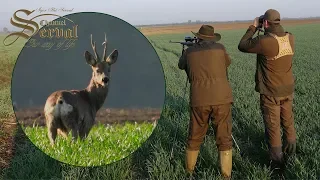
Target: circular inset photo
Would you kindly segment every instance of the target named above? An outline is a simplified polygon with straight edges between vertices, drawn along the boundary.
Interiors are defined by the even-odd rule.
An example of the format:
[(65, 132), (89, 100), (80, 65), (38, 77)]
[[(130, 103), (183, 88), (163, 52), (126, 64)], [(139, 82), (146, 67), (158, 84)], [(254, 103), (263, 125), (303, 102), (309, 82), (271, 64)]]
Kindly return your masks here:
[(133, 26), (119, 18), (106, 14), (90, 12), (68, 14), (52, 21), (40, 20), (44, 26), (28, 40), (20, 54), (14, 68), (12, 80), (12, 101), (17, 121), (33, 144), (49, 156), (61, 162), (77, 166), (95, 166), (106, 165), (125, 158), (138, 149), (151, 135), (160, 117), (165, 98), (165, 78), (160, 60), (155, 50), (146, 37)]

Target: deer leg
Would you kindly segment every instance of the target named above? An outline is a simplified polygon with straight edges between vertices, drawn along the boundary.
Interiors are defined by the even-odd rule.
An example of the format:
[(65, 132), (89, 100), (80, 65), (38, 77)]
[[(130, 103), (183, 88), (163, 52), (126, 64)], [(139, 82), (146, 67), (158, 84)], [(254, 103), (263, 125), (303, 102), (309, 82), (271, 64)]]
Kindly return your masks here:
[(87, 138), (88, 135), (93, 125), (93, 123), (88, 123), (89, 122), (93, 122), (93, 120), (89, 121), (88, 121), (85, 123), (83, 123), (79, 132), (79, 135), (81, 139), (82, 140), (86, 138)]
[(78, 133), (76, 129), (72, 129), (72, 141), (75, 141), (77, 139), (78, 135)]
[(73, 127), (72, 130), (72, 140), (73, 142), (78, 139), (79, 135), (79, 128), (77, 127)]
[(72, 116), (71, 118), (72, 114), (67, 115), (69, 116), (65, 116), (61, 119), (61, 121), (62, 119), (61, 124), (62, 125), (60, 129), (61, 130), (60, 134), (66, 138), (68, 137), (68, 134), (71, 130), (71, 134), (72, 138), (71, 139), (73, 143), (78, 137), (78, 126), (76, 122)]
[(79, 136), (80, 136), (80, 140), (82, 141), (86, 138), (86, 134), (81, 133)]
[(62, 119), (60, 122), (60, 124), (57, 130), (57, 133), (63, 137), (63, 138), (67, 139), (68, 137), (68, 130), (63, 123)]
[(79, 136), (81, 141), (85, 138), (86, 134), (85, 133), (85, 128), (82, 126), (80, 126), (79, 129)]
[(68, 136), (67, 132), (62, 129), (58, 128), (57, 131), (57, 133), (66, 139), (68, 138)]
[(49, 114), (45, 114), (46, 123), (47, 127), (47, 132), (48, 134), (47, 133), (51, 146), (53, 146), (54, 145), (57, 134), (56, 120), (54, 116), (52, 114), (48, 113)]
[(47, 127), (48, 127), (48, 135), (50, 142), (51, 146), (54, 146), (55, 141), (57, 134), (57, 129), (54, 125), (53, 123), (49, 123)]
[(86, 129), (84, 129), (84, 130), (79, 132), (80, 139), (83, 140), (87, 137), (88, 133)]

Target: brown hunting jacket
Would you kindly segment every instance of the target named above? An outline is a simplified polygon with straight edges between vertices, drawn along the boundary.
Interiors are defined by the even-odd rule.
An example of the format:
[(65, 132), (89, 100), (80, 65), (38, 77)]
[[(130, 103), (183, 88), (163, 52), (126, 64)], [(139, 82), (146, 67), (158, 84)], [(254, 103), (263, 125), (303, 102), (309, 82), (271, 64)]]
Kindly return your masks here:
[(261, 94), (262, 94), (274, 97), (281, 97), (289, 95), (294, 92), (294, 78), (292, 70), (292, 62), (294, 51), (294, 36), (290, 33), (284, 31), (283, 27), (279, 25), (268, 28), (264, 34), (253, 38), (252, 37), (258, 29), (251, 25), (248, 29), (238, 45), (238, 49), (243, 52), (249, 53), (253, 53), (257, 54), (257, 59), (255, 79), (256, 85), (255, 90)]
[(185, 70), (189, 79), (190, 84), (190, 106), (194, 107), (198, 106), (217, 105), (233, 102), (232, 93), (231, 87), (228, 81), (227, 74), (227, 69), (231, 62), (230, 58), (227, 53), (225, 48), (222, 44), (208, 41), (202, 41), (190, 47), (185, 50), (180, 58), (178, 65), (180, 69)]

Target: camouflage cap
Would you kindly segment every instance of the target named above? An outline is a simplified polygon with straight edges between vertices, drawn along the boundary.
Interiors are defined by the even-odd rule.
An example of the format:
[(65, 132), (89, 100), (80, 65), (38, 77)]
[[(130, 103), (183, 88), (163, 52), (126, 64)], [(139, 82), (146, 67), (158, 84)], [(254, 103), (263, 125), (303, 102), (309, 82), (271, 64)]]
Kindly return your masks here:
[(277, 10), (273, 9), (270, 9), (266, 11), (264, 15), (264, 20), (266, 20), (272, 23), (279, 23), (280, 21), (280, 14)]

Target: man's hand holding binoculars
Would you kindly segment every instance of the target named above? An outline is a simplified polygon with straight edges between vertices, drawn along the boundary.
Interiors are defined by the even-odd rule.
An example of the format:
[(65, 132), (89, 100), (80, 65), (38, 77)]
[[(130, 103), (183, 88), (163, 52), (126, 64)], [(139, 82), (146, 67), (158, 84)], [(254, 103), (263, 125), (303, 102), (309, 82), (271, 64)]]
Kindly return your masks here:
[(254, 27), (258, 28), (260, 24), (259, 21), (260, 17), (256, 17), (254, 20), (253, 25)]

